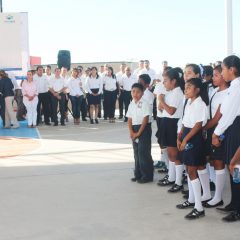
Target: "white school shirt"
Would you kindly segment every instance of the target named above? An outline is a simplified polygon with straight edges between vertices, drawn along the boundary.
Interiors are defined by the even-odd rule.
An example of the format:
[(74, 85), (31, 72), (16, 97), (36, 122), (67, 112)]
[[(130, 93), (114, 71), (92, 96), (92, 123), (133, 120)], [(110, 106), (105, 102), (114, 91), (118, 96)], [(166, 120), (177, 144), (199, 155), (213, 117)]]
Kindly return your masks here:
[(118, 79), (107, 76), (104, 76), (106, 77), (103, 77), (103, 81), (104, 89), (107, 91), (115, 91), (117, 88), (117, 80)]
[(138, 68), (134, 70), (133, 74), (138, 80), (138, 78), (140, 74), (140, 72), (144, 69)]
[(64, 79), (62, 77), (58, 78), (56, 78), (55, 76), (51, 78), (49, 84), (49, 88), (53, 89), (54, 91), (60, 93), (60, 90), (64, 88), (65, 87), (66, 87)]
[(48, 81), (49, 83), (50, 81), (50, 80), (53, 76), (53, 74), (50, 75), (44, 74), (46, 77)]
[(235, 78), (231, 83), (226, 96), (220, 108), (220, 111), (222, 115), (221, 119), (220, 119), (216, 128), (214, 132), (217, 136), (219, 136), (225, 132), (229, 126), (233, 123), (237, 116), (240, 116), (240, 78)]
[(190, 100), (189, 98), (188, 101), (186, 105), (185, 112), (182, 122), (183, 126), (187, 128), (193, 128), (196, 124), (197, 123), (202, 122), (202, 126), (204, 126), (206, 124), (208, 116), (207, 106), (206, 105), (201, 98), (202, 97), (198, 97), (192, 102), (191, 98)]
[[(228, 93), (228, 89), (226, 89), (222, 91), (218, 91), (219, 89), (220, 88), (216, 88), (212, 93), (211, 97), (210, 95), (211, 106), (212, 118), (214, 117), (219, 107), (223, 102)], [(210, 108), (209, 110), (209, 120), (210, 118)]]
[(142, 95), (142, 99), (143, 99), (150, 105), (151, 109), (151, 116), (150, 114), (149, 118), (152, 123), (153, 106), (154, 99), (155, 97), (153, 93), (148, 89), (147, 88), (144, 92), (143, 97)]
[(117, 82), (120, 82), (124, 74), (124, 73), (120, 71), (121, 72), (116, 73), (116, 76)]
[(139, 74), (139, 75), (144, 74), (148, 74), (150, 76), (151, 80), (150, 86), (152, 84), (154, 79), (156, 79), (156, 74), (155, 70), (154, 70), (150, 68), (148, 69), (145, 68), (141, 70)]
[(151, 116), (152, 112), (151, 107), (142, 97), (137, 103), (133, 100), (133, 102), (132, 100), (129, 106), (128, 111), (126, 115), (127, 117), (132, 119), (132, 125), (141, 125), (143, 121), (144, 117), (149, 116), (149, 124), (151, 121)]
[(86, 89), (88, 93), (92, 94), (91, 88), (92, 89), (99, 89), (98, 94), (101, 94), (103, 90), (103, 85), (102, 78), (98, 77), (99, 78), (87, 77), (86, 82)]
[(68, 88), (70, 92), (70, 95), (73, 96), (79, 95), (79, 96), (83, 95), (82, 86), (82, 82), (80, 78), (76, 78), (70, 77), (68, 81)]
[(165, 96), (165, 100), (166, 104), (177, 109), (174, 114), (172, 115), (170, 115), (164, 108), (162, 116), (167, 118), (171, 118), (178, 119), (182, 117), (183, 107), (183, 102), (182, 100), (184, 96), (183, 92), (180, 87), (177, 87), (170, 91), (167, 92), (169, 93)]
[(127, 91), (131, 91), (132, 86), (133, 84), (138, 82), (137, 78), (132, 74), (131, 74), (129, 78), (125, 73), (122, 77), (122, 78), (119, 83), (123, 90)]
[(37, 88), (38, 93), (44, 93), (48, 92), (49, 86), (49, 82), (46, 76), (47, 75), (38, 76), (38, 74), (35, 74), (33, 77), (33, 81), (35, 81), (36, 82)]
[(155, 87), (154, 92), (152, 92), (156, 95), (157, 99), (157, 117), (162, 118), (163, 112), (158, 109), (159, 101), (158, 97), (162, 94), (166, 96), (168, 92), (167, 90), (166, 92), (166, 89), (163, 83), (161, 82), (159, 82)]

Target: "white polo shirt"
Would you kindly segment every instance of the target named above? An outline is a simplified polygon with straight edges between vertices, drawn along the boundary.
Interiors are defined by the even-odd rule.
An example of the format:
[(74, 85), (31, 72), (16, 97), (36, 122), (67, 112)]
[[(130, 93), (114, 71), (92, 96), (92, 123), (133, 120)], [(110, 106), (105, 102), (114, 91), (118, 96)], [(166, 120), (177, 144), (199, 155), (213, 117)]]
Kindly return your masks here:
[(132, 86), (133, 84), (138, 82), (137, 78), (132, 74), (131, 74), (129, 78), (125, 73), (122, 77), (121, 81), (119, 83), (123, 90), (127, 91), (131, 91)]
[(86, 82), (86, 89), (88, 93), (92, 94), (91, 88), (92, 89), (99, 89), (98, 94), (101, 94), (103, 90), (103, 82), (101, 77), (95, 78), (91, 77), (87, 77)]
[(151, 117), (152, 111), (150, 105), (142, 98), (136, 103), (134, 100), (130, 103), (127, 114), (126, 115), (127, 117), (132, 119), (132, 125), (141, 125), (143, 121), (144, 117), (149, 116), (149, 124), (151, 121)]
[(80, 78), (76, 78), (70, 77), (68, 81), (68, 88), (70, 92), (70, 95), (73, 96), (79, 95), (79, 96), (83, 95), (82, 87), (82, 83)]
[(183, 92), (180, 87), (177, 87), (170, 91), (168, 91), (168, 93), (165, 97), (165, 103), (171, 107), (177, 108), (174, 114), (172, 115), (170, 115), (164, 108), (162, 116), (168, 118), (173, 118), (178, 119), (182, 117), (183, 109), (183, 100), (184, 96)]
[(192, 128), (194, 127), (196, 123), (202, 122), (202, 126), (204, 126), (206, 124), (208, 116), (208, 112), (206, 104), (205, 104), (201, 98), (202, 97), (197, 97), (192, 103), (191, 99), (188, 99), (188, 101), (186, 105), (185, 112), (182, 122), (183, 126), (188, 128)]
[(107, 91), (115, 91), (117, 88), (117, 80), (118, 79), (114, 78), (108, 76), (107, 76), (103, 77), (104, 90), (105, 89)]
[(51, 87), (54, 91), (59, 93), (61, 89), (64, 89), (62, 88), (66, 87), (64, 79), (62, 77), (58, 78), (57, 79), (54, 75), (54, 77), (50, 79), (49, 86), (50, 89)]
[(157, 97), (157, 117), (161, 118), (163, 113), (163, 112), (158, 109), (159, 101), (158, 97), (160, 96), (158, 95), (164, 94), (165, 96), (169, 93), (168, 92), (165, 87), (163, 83), (161, 82), (159, 82), (155, 87), (154, 92), (153, 92)]
[(124, 73), (120, 71), (121, 72), (116, 73), (116, 76), (117, 82), (120, 82), (124, 74)]
[(148, 74), (149, 75), (151, 79), (151, 83), (149, 84), (152, 84), (154, 79), (156, 79), (156, 74), (155, 70), (154, 70), (150, 68), (148, 69), (145, 68), (139, 72), (139, 75), (144, 74)]
[(37, 89), (38, 93), (44, 93), (48, 92), (49, 86), (49, 82), (47, 77), (45, 76), (47, 75), (38, 76), (38, 74), (35, 74), (33, 77), (33, 81), (35, 81), (37, 86)]

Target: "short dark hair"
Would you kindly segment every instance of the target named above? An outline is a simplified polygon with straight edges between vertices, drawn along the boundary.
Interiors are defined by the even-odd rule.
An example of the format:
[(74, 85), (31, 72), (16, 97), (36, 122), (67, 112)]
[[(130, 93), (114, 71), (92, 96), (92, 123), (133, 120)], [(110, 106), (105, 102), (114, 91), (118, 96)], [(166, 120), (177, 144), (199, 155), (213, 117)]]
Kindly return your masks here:
[(140, 79), (144, 81), (145, 84), (150, 84), (151, 83), (151, 79), (149, 75), (147, 74), (141, 74), (139, 77)]
[(133, 84), (131, 89), (137, 88), (138, 89), (143, 92), (144, 92), (144, 88), (143, 88), (142, 84), (138, 83), (135, 83)]
[(240, 58), (234, 55), (233, 55), (226, 57), (223, 61), (223, 63), (229, 70), (231, 67), (235, 69), (235, 72), (234, 73), (236, 77), (239, 77), (240, 75)]
[(205, 76), (209, 76), (213, 77), (213, 70), (212, 66), (208, 65), (204, 66), (203, 67), (204, 71), (203, 75)]
[(42, 65), (38, 65), (36, 69), (38, 71), (41, 67), (43, 70), (43, 66)]
[(52, 66), (48, 65), (45, 67), (51, 69), (51, 67)]

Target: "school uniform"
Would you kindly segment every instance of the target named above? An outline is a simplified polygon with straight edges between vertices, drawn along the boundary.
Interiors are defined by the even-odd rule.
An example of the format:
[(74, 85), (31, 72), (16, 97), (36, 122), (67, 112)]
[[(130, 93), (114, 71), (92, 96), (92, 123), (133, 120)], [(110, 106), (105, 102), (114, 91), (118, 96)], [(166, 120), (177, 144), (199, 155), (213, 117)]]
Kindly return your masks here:
[(80, 117), (80, 110), (83, 97), (83, 92), (82, 83), (80, 78), (75, 78), (71, 77), (70, 79), (69, 77), (68, 83), (69, 95), (72, 106), (73, 118), (75, 119), (79, 119)]
[[(52, 95), (50, 91), (48, 91), (48, 93), (49, 101), (48, 99), (49, 105), (49, 109), (48, 107), (49, 111), (49, 116), (51, 119), (52, 122), (53, 120), (52, 112), (53, 112), (51, 97)], [(45, 76), (47, 79), (49, 85), (49, 83), (51, 78), (53, 78), (53, 74), (47, 75), (46, 73)]]
[[(231, 82), (227, 95), (224, 100), (221, 106), (220, 111), (222, 115), (214, 132), (218, 136), (224, 133), (225, 139), (225, 164), (229, 165), (232, 158), (240, 145), (240, 136), (239, 132), (240, 126), (240, 93), (239, 95), (240, 89), (240, 78), (236, 78)], [(240, 193), (239, 189), (240, 189), (239, 184), (233, 182), (232, 176), (230, 176), (232, 198), (231, 199), (230, 205), (234, 210), (238, 210), (238, 196)]]
[(60, 90), (66, 87), (65, 83), (63, 78), (59, 77), (60, 78), (56, 78), (55, 76), (50, 80), (49, 84), (49, 88), (53, 90), (56, 94), (57, 92), (61, 98), (62, 99), (59, 99), (53, 95), (51, 97), (53, 109), (53, 120), (56, 126), (57, 124), (58, 126), (58, 119), (57, 115), (58, 111), (58, 106), (59, 104), (59, 108), (61, 117), (60, 119), (61, 125), (64, 125), (65, 113), (65, 99), (66, 101), (65, 94)]
[(70, 79), (67, 75), (65, 76), (61, 75), (61, 76), (64, 80), (64, 83), (66, 87), (65, 94), (64, 92), (65, 96), (65, 117), (68, 122), (67, 114), (68, 116), (68, 105), (70, 97), (70, 93), (69, 95), (70, 91), (68, 87), (67, 88)]
[[(185, 109), (185, 110), (182, 122), (183, 126), (184, 126), (182, 140), (183, 140), (185, 136), (189, 133), (196, 123), (202, 122), (202, 126), (206, 125), (208, 113), (207, 112), (207, 107), (206, 105), (201, 98), (202, 97), (197, 97), (192, 103), (192, 99), (188, 99)], [(183, 156), (183, 161), (185, 165), (190, 166), (201, 166), (205, 165), (204, 153), (203, 148), (204, 150), (204, 141), (202, 131), (199, 131), (197, 134), (192, 137), (188, 142), (194, 146), (190, 149), (182, 152)]]
[(135, 83), (137, 83), (137, 78), (132, 74), (128, 77), (125, 73), (119, 83), (120, 86), (123, 91), (123, 100), (125, 108), (125, 120), (127, 120), (126, 115), (126, 114), (128, 110), (129, 105), (132, 99), (131, 92), (132, 85)]
[(152, 133), (151, 124), (151, 117), (152, 111), (150, 106), (142, 97), (138, 102), (132, 101), (129, 106), (127, 114), (127, 117), (132, 119), (132, 128), (134, 132), (138, 132), (141, 126), (144, 117), (149, 116), (149, 121), (140, 137), (136, 140), (132, 141), (134, 153), (135, 165), (135, 169), (134, 174), (136, 179), (139, 180), (149, 181), (153, 181), (153, 162), (151, 154), (151, 137)]
[(182, 100), (184, 95), (180, 87), (178, 87), (174, 89), (168, 92), (169, 93), (165, 96), (165, 100), (166, 104), (172, 107), (176, 108), (176, 112), (172, 115), (169, 114), (165, 109), (163, 110), (162, 119), (162, 127), (161, 136), (162, 134), (161, 141), (161, 145), (167, 147), (177, 147), (177, 126), (178, 122), (181, 117), (183, 109), (183, 104)]
[[(123, 90), (120, 89), (120, 93), (118, 98), (119, 110), (119, 118), (123, 118), (124, 103), (123, 94)], [(124, 74), (124, 72), (119, 71), (121, 72), (116, 73), (117, 82), (120, 83)]]
[[(220, 147), (216, 147), (211, 144), (212, 142), (212, 136), (214, 131), (216, 127), (214, 127), (212, 128), (207, 130), (206, 152), (207, 155), (209, 155), (211, 160), (220, 160), (224, 161), (224, 139)], [(209, 119), (211, 120), (215, 115), (219, 107), (224, 101), (225, 97), (227, 96), (228, 90), (228, 89), (221, 91), (219, 91), (219, 88), (216, 88), (212, 93), (211, 97), (210, 95), (209, 110)]]
[(165, 88), (163, 83), (161, 82), (157, 84), (155, 88), (153, 93), (158, 97), (156, 97), (157, 101), (156, 107), (157, 109), (157, 116), (156, 120), (157, 126), (157, 131), (155, 136), (157, 137), (159, 145), (160, 145), (162, 149), (163, 148), (165, 147), (161, 145), (162, 141), (161, 139), (162, 125), (163, 111), (161, 111), (158, 109), (159, 103), (159, 98), (158, 100), (159, 95), (164, 94), (166, 96), (168, 93)]
[(38, 114), (37, 117), (37, 124), (41, 123), (40, 122), (41, 116), (41, 106), (42, 108), (43, 113), (44, 117), (44, 120), (45, 124), (49, 125), (50, 124), (49, 115), (49, 96), (48, 92), (49, 88), (49, 82), (47, 77), (45, 76), (47, 75), (38, 76), (36, 73), (33, 77), (33, 81), (35, 81), (37, 86), (38, 98), (39, 99), (37, 109)]
[(106, 76), (103, 78), (104, 92), (104, 117), (107, 118), (113, 119), (115, 115), (115, 109), (117, 97), (117, 79), (112, 77)]
[(148, 69), (145, 68), (143, 69), (139, 72), (139, 75), (146, 74), (148, 74), (151, 79), (151, 81), (150, 86), (156, 78), (156, 74), (155, 70), (150, 68)]
[[(88, 93), (88, 97), (87, 98), (89, 107), (91, 105), (100, 105), (101, 103), (101, 96), (103, 89), (103, 85), (102, 78), (98, 77), (99, 78), (88, 77), (86, 80), (86, 89)], [(99, 94), (96, 96), (94, 96), (93, 93), (95, 94)]]

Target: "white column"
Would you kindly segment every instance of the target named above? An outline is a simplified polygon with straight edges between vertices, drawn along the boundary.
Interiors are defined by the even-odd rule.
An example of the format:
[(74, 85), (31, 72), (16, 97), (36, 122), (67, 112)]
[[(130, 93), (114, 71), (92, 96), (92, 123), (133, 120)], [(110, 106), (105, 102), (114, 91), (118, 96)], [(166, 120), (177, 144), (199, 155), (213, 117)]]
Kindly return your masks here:
[(229, 55), (233, 54), (233, 35), (232, 18), (232, 0), (225, 0), (225, 31), (226, 51), (227, 55)]

